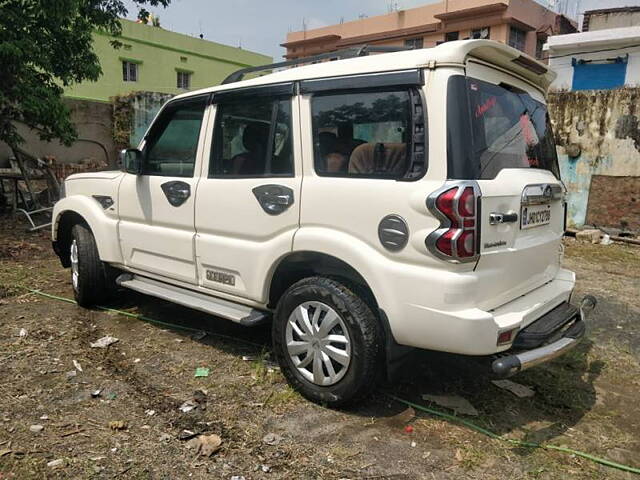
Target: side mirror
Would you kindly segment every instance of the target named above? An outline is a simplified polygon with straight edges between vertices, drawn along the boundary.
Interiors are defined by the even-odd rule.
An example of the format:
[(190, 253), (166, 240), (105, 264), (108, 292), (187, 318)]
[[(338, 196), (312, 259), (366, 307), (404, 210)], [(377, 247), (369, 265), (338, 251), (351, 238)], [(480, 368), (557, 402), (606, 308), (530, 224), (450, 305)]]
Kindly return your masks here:
[(143, 157), (141, 152), (137, 149), (125, 149), (120, 151), (119, 158), (119, 162), (122, 170), (128, 173), (139, 175), (142, 173), (143, 161), (142, 162)]

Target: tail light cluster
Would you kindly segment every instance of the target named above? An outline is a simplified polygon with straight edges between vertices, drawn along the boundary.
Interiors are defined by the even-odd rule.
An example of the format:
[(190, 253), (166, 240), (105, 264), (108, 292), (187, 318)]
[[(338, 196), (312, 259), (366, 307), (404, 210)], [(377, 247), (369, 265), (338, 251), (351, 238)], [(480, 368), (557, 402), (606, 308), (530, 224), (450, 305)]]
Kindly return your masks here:
[(441, 222), (440, 227), (426, 238), (426, 246), (434, 255), (441, 259), (456, 263), (473, 261), (477, 259), (479, 252), (479, 208), (480, 190), (475, 182), (455, 182), (449, 183), (429, 196), (427, 200), (427, 207)]

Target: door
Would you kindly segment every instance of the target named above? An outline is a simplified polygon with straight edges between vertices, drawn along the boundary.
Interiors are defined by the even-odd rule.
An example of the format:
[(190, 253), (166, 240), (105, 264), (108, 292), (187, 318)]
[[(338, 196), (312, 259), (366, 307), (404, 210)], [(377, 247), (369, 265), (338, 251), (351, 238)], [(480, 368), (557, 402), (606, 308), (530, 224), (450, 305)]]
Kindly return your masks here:
[(302, 177), (299, 140), (297, 100), (292, 97), (292, 85), (253, 89), (215, 96), (215, 127), (209, 130), (210, 153), (209, 164), (198, 186), (195, 216), (196, 238), (195, 242), (200, 285), (205, 288), (246, 298), (259, 303), (266, 301), (268, 276), (279, 259), (291, 251), (293, 237), (299, 225), (300, 195)]
[(204, 137), (200, 132), (204, 129), (203, 120), (208, 97), (203, 96), (190, 99), (171, 102), (160, 112), (143, 142), (142, 149), (143, 166), (141, 175), (126, 174), (119, 189), (119, 237), (125, 265), (135, 269), (190, 283), (196, 283), (195, 255), (193, 238), (195, 234), (194, 219), (195, 195)]
[[(484, 66), (471, 64), (467, 71), (467, 77), (453, 77), (448, 94), (450, 99), (463, 99), (458, 107), (467, 110), (468, 130), (458, 124), (457, 133), (466, 139), (450, 142), (459, 146), (453, 167), (453, 178), (477, 180), (481, 193), (481, 219), (480, 256), (476, 270), (484, 279), (480, 288), (480, 308), (493, 308), (509, 301), (553, 279), (560, 268), (560, 256), (565, 217), (564, 188), (560, 180), (553, 135), (544, 99), (536, 89), (517, 79)], [(453, 126), (449, 124), (449, 131), (454, 132)]]

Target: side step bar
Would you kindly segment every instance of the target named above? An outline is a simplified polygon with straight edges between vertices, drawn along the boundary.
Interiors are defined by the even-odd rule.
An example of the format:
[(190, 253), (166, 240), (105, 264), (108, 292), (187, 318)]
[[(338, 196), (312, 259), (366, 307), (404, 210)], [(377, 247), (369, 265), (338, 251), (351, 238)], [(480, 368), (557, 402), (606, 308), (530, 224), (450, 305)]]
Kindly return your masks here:
[(190, 290), (137, 275), (126, 273), (121, 275), (115, 280), (118, 285), (141, 293), (156, 297), (197, 310), (227, 319), (245, 326), (254, 326), (262, 323), (270, 319), (270, 314), (250, 307)]

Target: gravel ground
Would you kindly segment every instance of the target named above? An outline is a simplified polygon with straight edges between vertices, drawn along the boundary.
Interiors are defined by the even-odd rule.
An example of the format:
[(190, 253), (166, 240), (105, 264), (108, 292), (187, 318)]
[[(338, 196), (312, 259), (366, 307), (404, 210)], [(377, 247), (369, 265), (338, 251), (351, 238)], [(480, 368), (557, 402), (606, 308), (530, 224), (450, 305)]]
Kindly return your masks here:
[[(68, 271), (62, 269), (51, 251), (47, 233), (27, 234), (10, 219), (0, 217), (0, 478), (121, 478), (162, 479), (202, 478), (289, 479), (296, 478), (393, 479), (483, 479), (630, 478), (634, 476), (565, 453), (519, 447), (487, 437), (458, 424), (415, 411), (390, 398), (389, 394), (452, 413), (423, 399), (421, 395), (458, 395), (470, 401), (479, 415), (462, 417), (507, 438), (565, 446), (640, 468), (640, 299), (640, 248), (618, 245), (607, 246), (579, 244), (567, 238), (565, 265), (579, 274), (576, 299), (589, 292), (600, 301), (589, 322), (589, 338), (571, 354), (512, 379), (533, 389), (534, 396), (522, 399), (492, 384), (484, 363), (454, 356), (421, 352), (405, 368), (404, 380), (380, 387), (372, 398), (349, 410), (333, 411), (311, 404), (289, 389), (277, 367), (269, 359), (269, 327), (247, 329), (219, 319), (132, 292), (121, 292), (110, 307), (145, 316), (145, 321), (102, 310), (85, 310), (71, 304), (27, 292), (23, 285), (67, 298), (72, 297)], [(192, 437), (218, 435), (223, 443), (210, 457), (199, 454)], [(92, 348), (89, 344), (109, 334), (119, 341), (106, 348)], [(195, 377), (197, 367), (209, 368), (209, 376)], [(180, 411), (186, 401), (196, 408), (188, 412)]]

